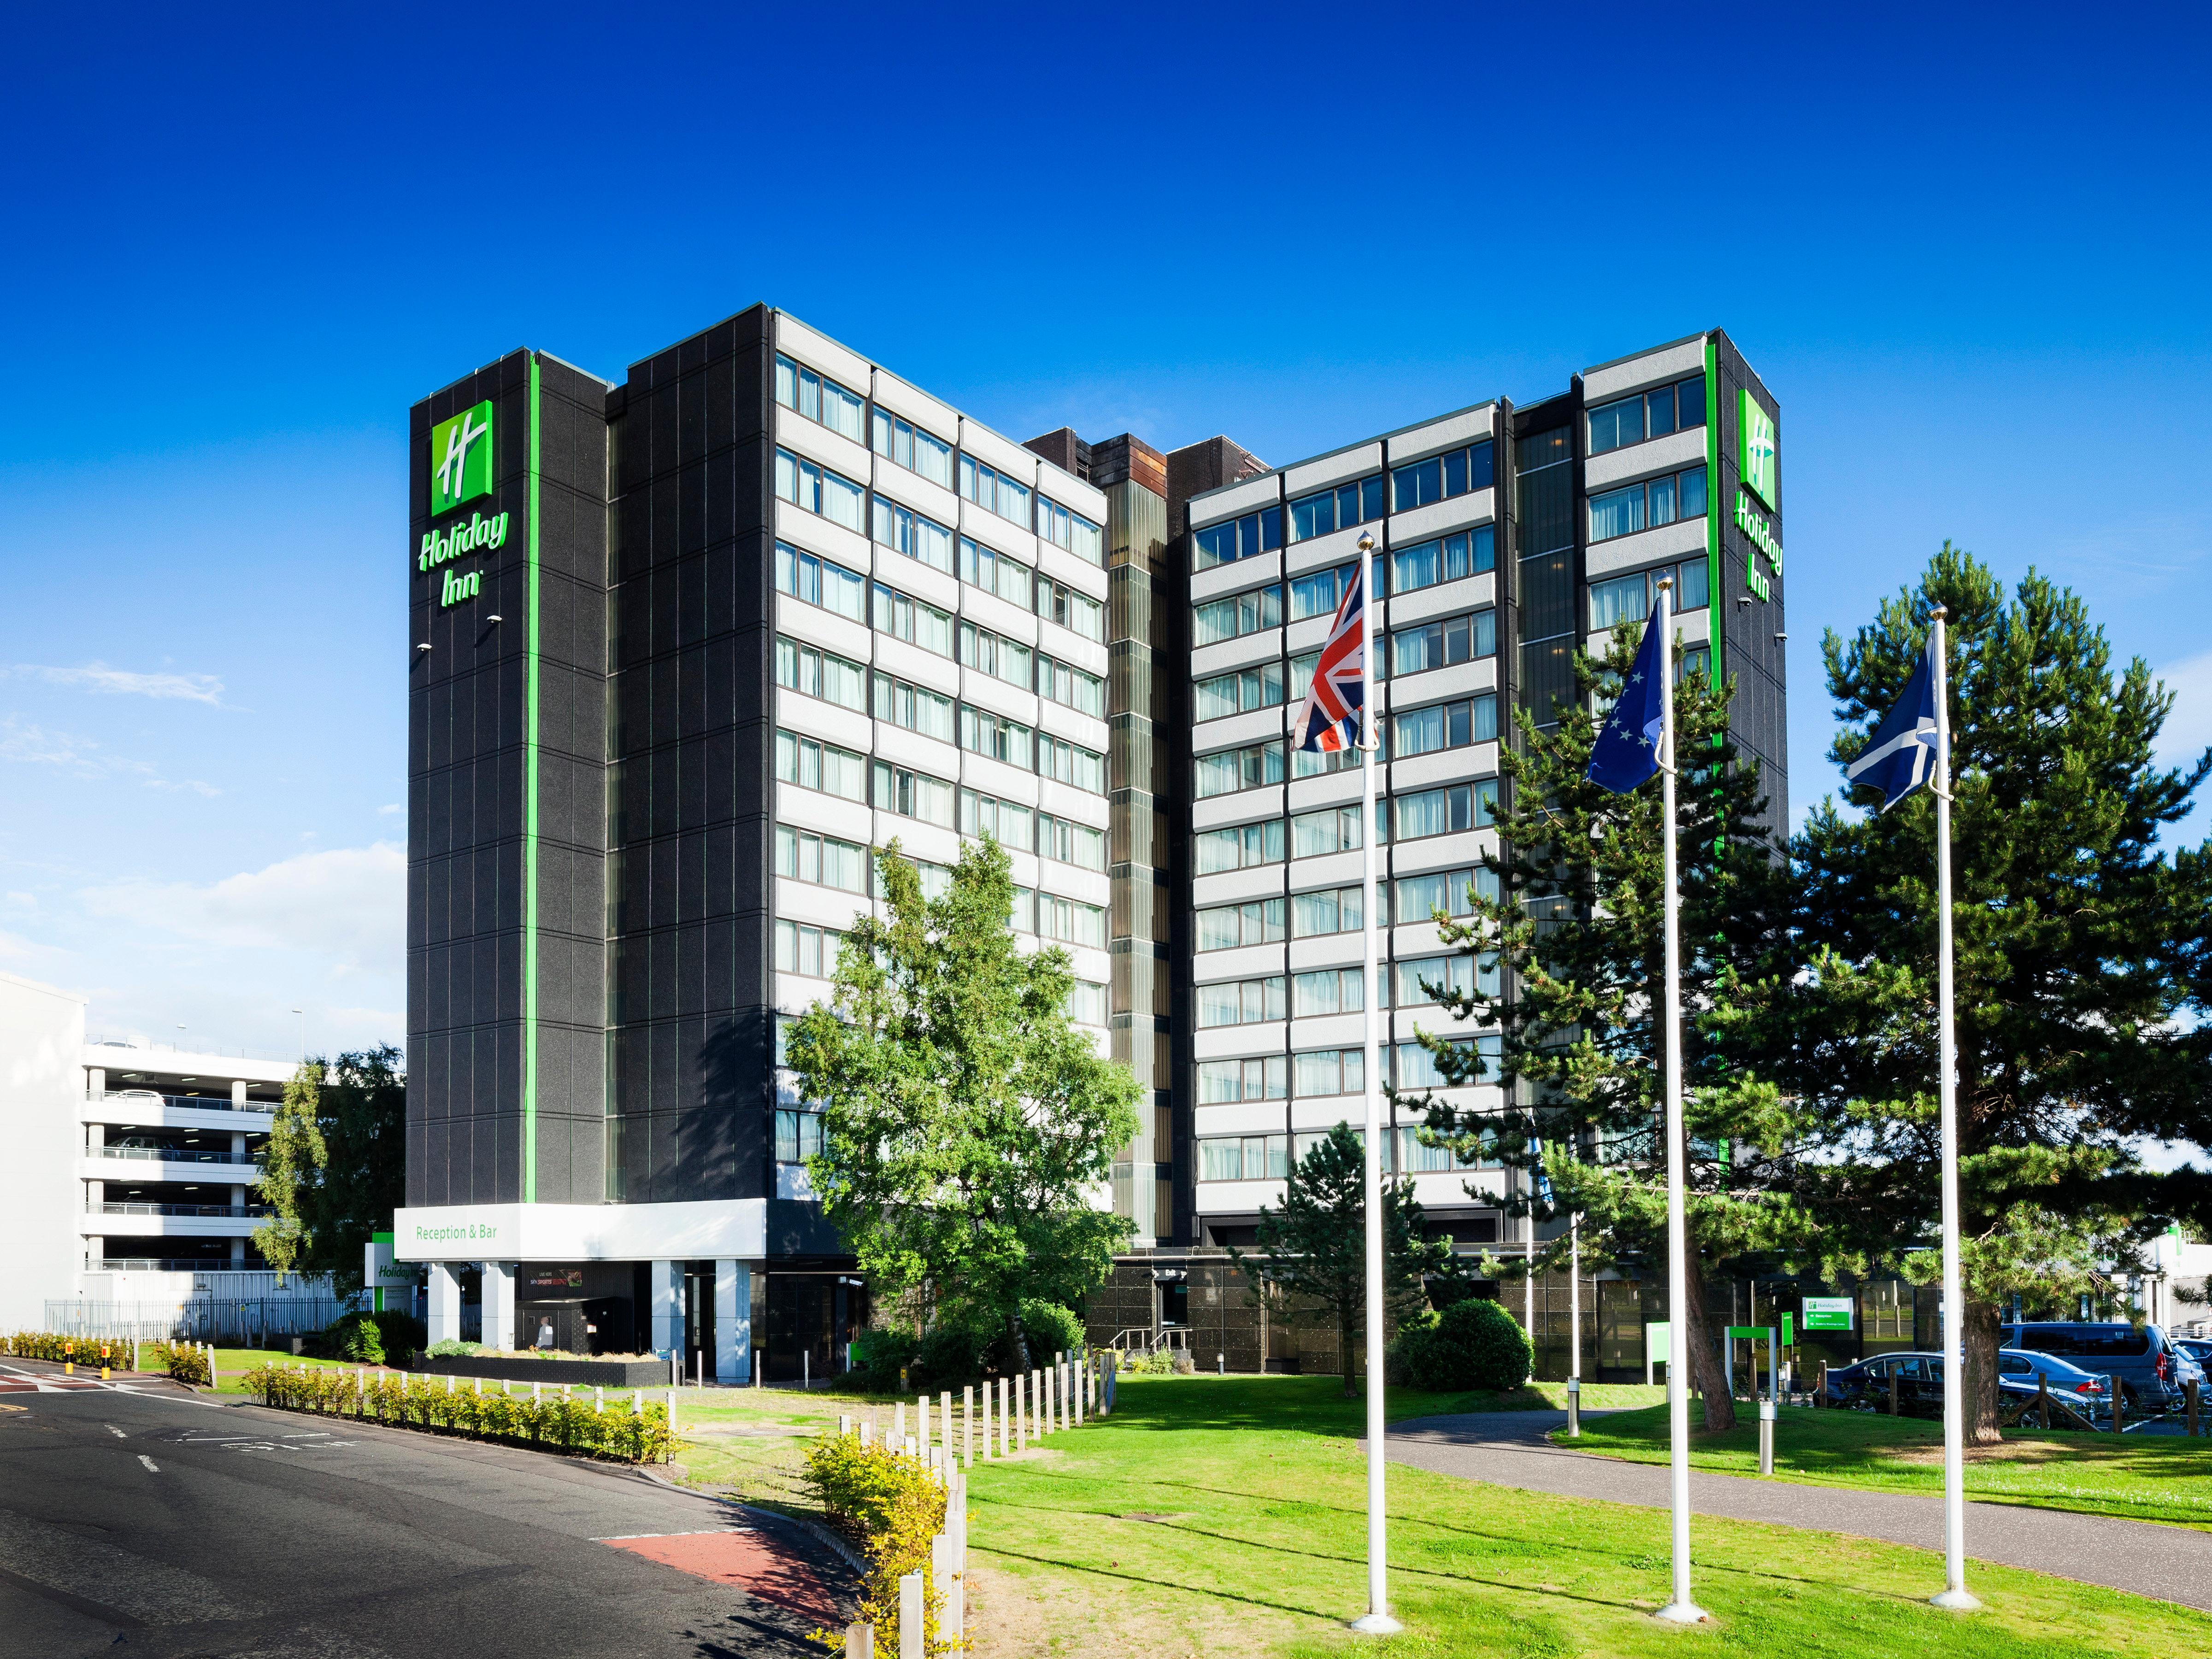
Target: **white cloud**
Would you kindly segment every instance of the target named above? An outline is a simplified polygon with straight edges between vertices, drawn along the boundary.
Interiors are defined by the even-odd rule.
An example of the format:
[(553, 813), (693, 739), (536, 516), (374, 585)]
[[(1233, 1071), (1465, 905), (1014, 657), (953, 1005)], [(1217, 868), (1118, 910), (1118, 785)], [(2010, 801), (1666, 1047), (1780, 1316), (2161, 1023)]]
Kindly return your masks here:
[(301, 950), (327, 955), (337, 969), (397, 974), (403, 963), (406, 858), (399, 845), (380, 842), (368, 847), (307, 853), (210, 884), (135, 882), (87, 889), (82, 896), (88, 910), (97, 915), (210, 946)]
[(12, 714), (0, 718), (0, 760), (52, 766), (82, 777), (104, 776), (109, 769), (106, 759), (97, 755), (98, 742), (66, 733), (49, 732)]
[(2177, 696), (2160, 738), (2159, 758), (2169, 767), (2195, 761), (2212, 742), (2212, 652), (2206, 652), (2159, 669), (2155, 676)]
[(380, 805), (376, 810), (379, 816), (395, 816), (402, 813), (404, 810), (404, 805), (399, 803), (392, 803)]
[(188, 700), (220, 707), (223, 684), (218, 677), (202, 673), (142, 672), (113, 668), (96, 660), (81, 668), (70, 668), (20, 664), (12, 670), (16, 675), (40, 679), (50, 684), (111, 695), (141, 696), (157, 700)]

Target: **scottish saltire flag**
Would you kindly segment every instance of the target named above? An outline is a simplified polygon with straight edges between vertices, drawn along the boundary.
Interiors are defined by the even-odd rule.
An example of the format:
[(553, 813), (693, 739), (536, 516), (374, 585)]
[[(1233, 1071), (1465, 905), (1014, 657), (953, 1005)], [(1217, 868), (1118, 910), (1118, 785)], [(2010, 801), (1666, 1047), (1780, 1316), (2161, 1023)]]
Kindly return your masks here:
[(1657, 611), (1649, 618), (1644, 639), (1618, 699), (1595, 739), (1585, 776), (1613, 793), (1628, 793), (1656, 774), (1659, 769), (1667, 685), (1666, 664)]
[(1329, 634), (1322, 649), (1308, 696), (1294, 726), (1296, 749), (1327, 752), (1344, 750), (1359, 744), (1366, 685), (1364, 594), (1367, 560), (1359, 559)]
[(1887, 811), (1931, 779), (1937, 737), (1933, 655), (1935, 642), (1932, 634), (1927, 648), (1899, 701), (1872, 736), (1865, 750), (1846, 769), (1850, 784), (1878, 787), (1884, 793), (1881, 810)]

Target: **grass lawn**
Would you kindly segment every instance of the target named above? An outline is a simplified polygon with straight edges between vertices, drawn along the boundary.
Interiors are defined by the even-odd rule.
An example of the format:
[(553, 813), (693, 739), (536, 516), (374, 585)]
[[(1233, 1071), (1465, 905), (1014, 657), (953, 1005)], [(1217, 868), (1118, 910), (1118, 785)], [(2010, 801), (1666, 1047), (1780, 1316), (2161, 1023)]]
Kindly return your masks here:
[[(1966, 1492), (1971, 1498), (2100, 1514), (2212, 1530), (2212, 1439), (2008, 1430), (2001, 1448), (1968, 1455), (1964, 1474)], [(1941, 1494), (1942, 1488), (1942, 1429), (1937, 1422), (1847, 1411), (1784, 1407), (1776, 1425), (1776, 1478), (1804, 1483)], [(1577, 1449), (1663, 1463), (1668, 1456), (1664, 1404), (1585, 1423)], [(1717, 1472), (1757, 1474), (1757, 1408), (1740, 1405), (1738, 1427), (1708, 1437), (1699, 1430), (1691, 1451), (1693, 1466)], [(1692, 1425), (1701, 1421), (1698, 1402), (1692, 1401)]]

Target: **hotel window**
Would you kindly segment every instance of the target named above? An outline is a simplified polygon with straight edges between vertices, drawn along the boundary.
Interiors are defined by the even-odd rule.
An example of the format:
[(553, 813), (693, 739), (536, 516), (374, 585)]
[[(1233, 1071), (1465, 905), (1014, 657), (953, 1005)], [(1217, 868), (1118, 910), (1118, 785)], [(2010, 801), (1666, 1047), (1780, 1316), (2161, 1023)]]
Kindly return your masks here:
[(872, 412), (872, 446), (875, 452), (899, 465), (950, 490), (953, 484), (953, 447), (878, 406)]
[(1391, 716), (1390, 757), (1395, 760), (1497, 738), (1497, 706), (1494, 696), (1485, 696), (1431, 706)]
[(1107, 943), (1105, 908), (1050, 893), (1041, 892), (1036, 896), (1039, 917), (1038, 931), (1042, 937), (1065, 943), (1103, 949)]
[(1316, 616), (1334, 617), (1356, 571), (1356, 565), (1348, 563), (1337, 568), (1308, 574), (1290, 580), (1290, 619), (1293, 622)]
[(1589, 499), (1589, 540), (1594, 543), (1703, 515), (1706, 511), (1706, 470), (1701, 465), (1684, 471), (1593, 495)]
[(1295, 544), (1378, 519), (1384, 514), (1384, 479), (1379, 472), (1374, 476), (1294, 500), (1289, 504), (1290, 530), (1288, 540)]
[(1361, 753), (1356, 748), (1326, 751), (1297, 749), (1291, 752), (1291, 775), (1295, 778), (1303, 778), (1344, 770), (1357, 770), (1361, 763)]
[(873, 589), (872, 619), (876, 629), (939, 655), (951, 658), (954, 649), (953, 617), (932, 605), (878, 584)]
[(1103, 538), (1100, 526), (1039, 494), (1036, 499), (1036, 535), (1093, 565), (1103, 565)]
[(1284, 746), (1280, 741), (1271, 741), (1197, 757), (1194, 770), (1194, 792), (1196, 798), (1202, 799), (1282, 782), (1284, 776)]
[(779, 354), (775, 360), (775, 399), (784, 406), (857, 442), (864, 441), (864, 399), (842, 385)]
[(779, 541), (775, 545), (778, 588), (803, 602), (815, 605), (865, 624), (867, 619), (867, 583), (865, 578), (829, 560), (799, 551)]
[(927, 517), (878, 495), (873, 499), (873, 539), (878, 543), (949, 574), (954, 570), (954, 539), (952, 532)]
[(1109, 1002), (1108, 988), (1103, 984), (1076, 979), (1071, 981), (1064, 1006), (1068, 1018), (1076, 1024), (1103, 1027), (1109, 1024)]
[(958, 625), (958, 659), (964, 665), (1027, 691), (1033, 684), (1032, 653), (1029, 647), (963, 620)]
[(1281, 588), (1271, 586), (1199, 605), (1194, 608), (1194, 645), (1206, 645), (1282, 625)]
[(823, 979), (833, 974), (842, 935), (836, 931), (780, 920), (775, 926), (775, 966), (778, 971)]
[[(1362, 845), (1358, 806), (1346, 805), (1298, 814), (1291, 819), (1291, 847), (1293, 857), (1316, 856), (1357, 849)], [(1386, 803), (1376, 802), (1378, 823)]]
[(878, 719), (949, 744), (954, 742), (954, 701), (943, 694), (878, 673), (873, 678), (873, 715)]
[(1285, 1098), (1288, 1093), (1288, 1059), (1283, 1054), (1263, 1057), (1200, 1062), (1197, 1066), (1200, 1104), (1231, 1103)]
[(1364, 1086), (1364, 1050), (1355, 1048), (1297, 1052), (1292, 1055), (1292, 1093), (1300, 1097), (1322, 1097), (1360, 1093)]
[(1444, 582), (1491, 571), (1495, 566), (1495, 526), (1486, 525), (1394, 550), (1389, 555), (1389, 592), (1394, 595), (1416, 591)]
[(855, 801), (866, 800), (866, 759), (861, 755), (787, 731), (777, 732), (777, 777), (782, 781)]
[(1033, 850), (1033, 819), (1030, 807), (1005, 801), (964, 787), (959, 793), (959, 833), (976, 839), (988, 836), (1008, 848), (1024, 851)]
[(1395, 964), (1395, 1005), (1400, 1008), (1417, 1007), (1437, 1001), (1425, 985), (1463, 996), (1479, 990), (1484, 997), (1496, 999), (1501, 988), (1497, 956), (1485, 952), (1480, 958), (1462, 954), (1400, 962)]
[(1194, 683), (1194, 720), (1201, 722), (1236, 714), (1281, 705), (1285, 700), (1283, 671), (1279, 662), (1270, 661), (1252, 668), (1203, 678)]
[(1032, 934), (1036, 933), (1036, 894), (1034, 889), (1015, 886), (1009, 916), (1009, 926), (1014, 932)]
[(1401, 512), (1492, 486), (1494, 455), (1492, 441), (1485, 441), (1393, 469), (1392, 475), (1393, 512)]
[(866, 670), (860, 665), (831, 653), (779, 635), (776, 641), (776, 665), (778, 684), (802, 695), (819, 698), (852, 709), (865, 710), (866, 704)]
[(1036, 690), (1042, 697), (1085, 714), (1103, 718), (1104, 714), (1104, 682), (1098, 677), (1068, 664), (1039, 653), (1036, 665)]
[[(1305, 972), (1294, 975), (1293, 1015), (1303, 1018), (1359, 1012), (1364, 1007), (1362, 991), (1363, 975), (1358, 968), (1341, 968)], [(1388, 969), (1379, 964), (1376, 970), (1378, 987), (1384, 982)]]
[(1360, 930), (1364, 925), (1363, 889), (1358, 885), (1296, 895), (1291, 900), (1292, 938), (1303, 938)]
[(1194, 532), (1194, 570), (1203, 570), (1277, 550), (1282, 545), (1282, 508), (1273, 507)]
[(1103, 608), (1100, 601), (1067, 587), (1054, 580), (1040, 575), (1036, 581), (1036, 613), (1096, 642), (1104, 639)]
[(1282, 862), (1285, 855), (1285, 836), (1283, 822), (1278, 817), (1259, 823), (1198, 832), (1194, 837), (1196, 873), (1207, 874)]
[(817, 1112), (780, 1109), (775, 1114), (775, 1157), (778, 1164), (799, 1164), (823, 1153), (823, 1115)]
[(1032, 728), (965, 702), (959, 707), (959, 747), (1026, 771), (1035, 768)]
[(1025, 611), (1032, 610), (1033, 573), (1029, 565), (964, 536), (958, 542), (959, 573), (962, 580), (1014, 603)]
[(1699, 643), (1686, 646), (1675, 668), (1674, 683), (1679, 684), (1686, 676), (1694, 674), (1711, 678), (1711, 653), (1710, 645)]
[(1037, 814), (1037, 853), (1043, 858), (1101, 872), (1106, 868), (1104, 830), (1048, 814)]
[(1205, 1028), (1277, 1021), (1285, 1018), (1285, 976), (1279, 975), (1195, 987), (1198, 1026)]
[(869, 878), (867, 849), (852, 843), (779, 824), (775, 829), (777, 874), (800, 881), (858, 893), (867, 890)]
[[(1453, 1087), (1438, 1068), (1434, 1054), (1424, 1045), (1416, 1042), (1395, 1044), (1394, 1060), (1397, 1087), (1402, 1090)], [(1468, 1039), (1453, 1039), (1448, 1044), (1450, 1048), (1474, 1055), (1483, 1063), (1482, 1079), (1495, 1083), (1502, 1053), (1502, 1038), (1496, 1034)]]
[(956, 787), (932, 776), (878, 761), (872, 764), (873, 804), (876, 809), (952, 829), (955, 825)]
[(1395, 817), (1395, 835), (1401, 842), (1437, 835), (1486, 827), (1495, 823), (1498, 803), (1498, 782), (1493, 779), (1467, 784), (1458, 784), (1395, 797), (1390, 804)]
[(1202, 1181), (1283, 1179), (1289, 1174), (1288, 1136), (1282, 1133), (1205, 1139), (1199, 1141), (1200, 1165), (1198, 1178)]
[(1700, 374), (1664, 387), (1593, 407), (1589, 411), (1589, 454), (1595, 456), (1650, 439), (1703, 426), (1705, 422), (1705, 378)]
[[(952, 873), (950, 866), (901, 854), (899, 860), (914, 870), (923, 897), (931, 901), (941, 899), (951, 891)], [(878, 865), (872, 872), (871, 896), (878, 899), (886, 897), (889, 890)]]
[(1028, 530), (1032, 528), (1031, 491), (1029, 486), (981, 464), (964, 453), (958, 457), (959, 493), (971, 501)]
[(1403, 924), (1430, 920), (1439, 910), (1450, 918), (1473, 915), (1469, 890), (1471, 884), (1486, 901), (1496, 902), (1498, 891), (1498, 878), (1488, 870), (1462, 869), (1398, 878), (1394, 884), (1396, 922)]
[(777, 495), (805, 511), (823, 516), (856, 532), (862, 532), (865, 491), (860, 485), (816, 464), (780, 448), (775, 451), (775, 485)]
[(1589, 629), (1594, 631), (1606, 630), (1622, 622), (1643, 622), (1656, 602), (1656, 580), (1671, 574), (1677, 578), (1676, 608), (1678, 613), (1709, 607), (1708, 563), (1702, 556), (1675, 567), (1667, 567), (1592, 583), (1589, 589)]
[(1280, 942), (1284, 937), (1285, 900), (1279, 896), (1198, 910), (1196, 914), (1199, 952)]
[(1047, 733), (1037, 739), (1037, 771), (1042, 775), (1090, 793), (1104, 793), (1106, 786), (1103, 756)]
[(1495, 655), (1495, 611), (1488, 610), (1393, 632), (1390, 635), (1390, 672), (1394, 677), (1417, 673)]

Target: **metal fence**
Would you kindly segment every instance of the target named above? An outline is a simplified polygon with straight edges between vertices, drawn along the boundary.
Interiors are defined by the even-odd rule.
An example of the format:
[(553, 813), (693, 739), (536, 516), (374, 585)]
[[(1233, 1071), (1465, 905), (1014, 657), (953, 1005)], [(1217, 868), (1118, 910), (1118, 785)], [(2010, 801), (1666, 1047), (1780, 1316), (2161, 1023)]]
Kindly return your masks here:
[(325, 1329), (351, 1305), (350, 1301), (329, 1295), (273, 1297), (195, 1297), (179, 1302), (159, 1303), (49, 1299), (44, 1329), (62, 1335), (143, 1341), (201, 1340), (236, 1346), (260, 1347), (294, 1335), (303, 1335)]

